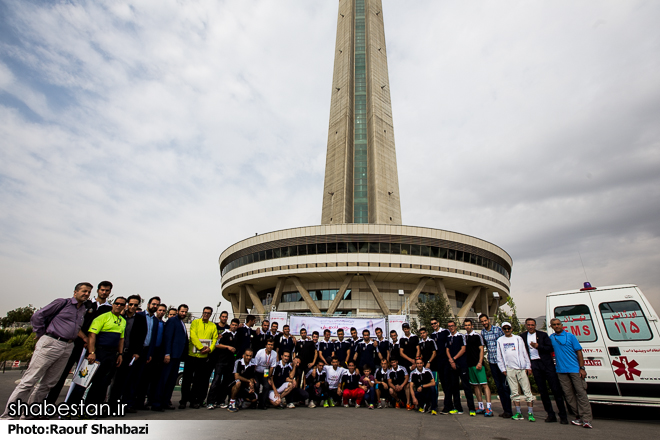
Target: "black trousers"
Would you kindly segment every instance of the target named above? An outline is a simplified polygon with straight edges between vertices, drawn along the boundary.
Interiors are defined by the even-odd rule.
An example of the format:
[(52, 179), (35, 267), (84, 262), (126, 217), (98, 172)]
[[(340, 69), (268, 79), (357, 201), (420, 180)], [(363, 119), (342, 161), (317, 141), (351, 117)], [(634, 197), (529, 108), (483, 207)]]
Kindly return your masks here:
[(510, 396), (510, 391), (507, 380), (503, 373), (501, 372), (497, 363), (489, 363), (491, 371), (492, 376), (495, 382), (499, 398), (504, 412), (507, 413), (512, 414), (512, 406)]
[(306, 387), (306, 391), (308, 398), (314, 401), (317, 405), (323, 400), (328, 399), (328, 387), (327, 383), (322, 383), (320, 387), (316, 388), (313, 384)]
[(559, 416), (562, 419), (568, 418), (565, 404), (563, 398), (563, 392), (554, 366), (550, 367), (545, 364), (539, 359), (531, 361), (532, 372), (540, 393), (544, 409), (549, 416), (555, 416), (548, 390), (548, 385), (554, 396), (558, 410)]
[[(86, 403), (91, 404), (99, 404), (105, 401), (108, 388), (116, 371), (117, 348), (96, 347), (96, 359), (100, 364), (92, 379), (86, 399)], [(122, 364), (127, 361), (122, 359)], [(110, 400), (109, 403), (117, 403)]]
[(149, 402), (153, 401), (154, 393), (163, 370), (164, 348), (162, 347), (156, 347), (153, 352), (151, 361), (146, 364), (142, 373), (142, 378), (137, 385), (136, 398), (136, 406), (140, 407), (144, 404), (147, 397)]
[(208, 384), (211, 372), (210, 365), (207, 358), (200, 358), (192, 356), (188, 356), (184, 364), (183, 380), (181, 390), (181, 397), (180, 404), (185, 404), (188, 402), (192, 405), (197, 404), (201, 404), (205, 399), (208, 389)]
[[(269, 377), (264, 377), (262, 373), (256, 373), (257, 375), (256, 380), (257, 378), (257, 384), (256, 386), (259, 397), (259, 405), (265, 407), (268, 403), (268, 397), (269, 393), (272, 389), (269, 382)], [(259, 393), (259, 385), (261, 385), (261, 390)]]
[[(307, 366), (311, 361), (312, 360), (304, 360), (306, 361), (301, 361), (301, 365), (296, 368), (296, 372), (294, 378), (296, 379), (298, 387), (303, 387), (303, 379), (309, 371), (310, 369), (312, 369)], [(305, 385), (306, 388), (306, 382), (304, 385)]]
[(56, 385), (50, 389), (48, 396), (47, 394), (46, 402), (50, 404), (55, 404), (60, 394), (69, 375), (70, 371), (74, 364), (76, 364), (80, 358), (84, 345), (84, 341), (80, 338), (76, 338), (74, 342), (74, 347), (60, 378)]
[(463, 411), (460, 394), (461, 386), (459, 386), (459, 379), (460, 381), (466, 397), (468, 407), (470, 411), (474, 411), (475, 407), (472, 387), (469, 382), (468, 366), (462, 367), (457, 365), (455, 370), (450, 367), (450, 383), (452, 402), (453, 403), (452, 407), (459, 411)]
[[(142, 380), (147, 360), (148, 360), (149, 346), (143, 347), (138, 357), (131, 367), (127, 365), (127, 372), (124, 384), (124, 388), (122, 394), (122, 403), (126, 404), (131, 408), (136, 407), (136, 395), (138, 387)], [(128, 362), (130, 363), (130, 358)]]
[(438, 405), (437, 394), (437, 390), (435, 386), (430, 388), (422, 388), (422, 391), (420, 392), (415, 389), (415, 397), (418, 401), (418, 407), (422, 408), (427, 405), (430, 405), (430, 410), (437, 410)]
[(448, 362), (444, 362), (438, 366), (438, 370), (434, 372), (435, 380), (436, 384), (435, 391), (435, 398), (437, 402), (439, 396), (439, 392), (438, 383), (442, 387), (444, 395), (443, 406), (443, 410), (446, 410), (447, 412), (452, 409), (451, 381), (451, 372), (449, 371), (451, 368)]
[(161, 375), (155, 390), (153, 399), (151, 403), (154, 408), (167, 407), (171, 399), (178, 375), (181, 359), (177, 358), (172, 358), (169, 363), (163, 364), (162, 374)]
[(217, 362), (214, 368), (214, 377), (206, 400), (208, 404), (222, 404), (230, 394), (229, 385), (235, 380), (233, 372), (234, 364), (231, 362)]

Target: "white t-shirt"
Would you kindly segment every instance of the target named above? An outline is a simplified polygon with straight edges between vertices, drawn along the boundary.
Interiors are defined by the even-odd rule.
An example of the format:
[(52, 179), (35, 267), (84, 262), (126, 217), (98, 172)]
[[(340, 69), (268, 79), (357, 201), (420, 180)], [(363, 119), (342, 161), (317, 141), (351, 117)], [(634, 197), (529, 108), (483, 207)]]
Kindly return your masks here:
[(337, 389), (341, 383), (342, 376), (349, 371), (342, 367), (338, 367), (336, 371), (332, 366), (325, 365), (324, 368), (326, 372), (329, 389)]
[(260, 373), (264, 372), (266, 368), (275, 367), (277, 364), (277, 353), (273, 349), (270, 354), (265, 353), (267, 352), (265, 348), (258, 351), (254, 359), (255, 363), (257, 364), (256, 368), (256, 372)]
[(532, 333), (528, 333), (527, 337), (527, 341), (529, 348), (530, 359), (532, 360), (536, 360), (540, 359), (539, 353), (537, 349), (532, 347), (530, 343), (536, 343), (537, 341), (537, 336), (535, 331), (532, 335)]

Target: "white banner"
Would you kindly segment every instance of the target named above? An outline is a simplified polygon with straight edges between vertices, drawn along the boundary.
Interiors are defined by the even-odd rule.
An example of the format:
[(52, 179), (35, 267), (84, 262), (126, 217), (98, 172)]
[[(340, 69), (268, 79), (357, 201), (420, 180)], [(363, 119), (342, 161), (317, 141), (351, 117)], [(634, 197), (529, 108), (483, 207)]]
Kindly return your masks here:
[(358, 335), (362, 336), (362, 331), (366, 329), (370, 331), (371, 335), (375, 335), (375, 328), (380, 327), (385, 333), (386, 329), (386, 322), (385, 318), (366, 319), (364, 318), (344, 318), (300, 316), (290, 316), (290, 329), (291, 333), (296, 335), (300, 334), (300, 329), (305, 328), (309, 336), (314, 331), (318, 331), (322, 337), (324, 329), (330, 329), (332, 336), (336, 336), (337, 329), (343, 329), (346, 337), (350, 337), (350, 330), (353, 326), (357, 329)]
[(270, 312), (269, 319), (271, 327), (273, 322), (277, 322), (278, 324), (278, 331), (282, 332), (282, 330), (283, 326), (287, 324), (287, 312)]
[(388, 315), (388, 333), (384, 336), (388, 338), (390, 337), (389, 332), (395, 330), (399, 338), (403, 335), (402, 325), (406, 320), (406, 315)]

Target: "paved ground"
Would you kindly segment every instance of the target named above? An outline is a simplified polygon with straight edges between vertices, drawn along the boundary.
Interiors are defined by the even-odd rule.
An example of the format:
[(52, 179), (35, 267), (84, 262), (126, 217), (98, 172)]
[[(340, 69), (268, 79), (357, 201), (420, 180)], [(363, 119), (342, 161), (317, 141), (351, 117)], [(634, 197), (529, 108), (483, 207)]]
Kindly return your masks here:
[[(313, 409), (303, 408), (276, 410), (243, 410), (234, 414), (224, 410), (191, 409), (168, 411), (161, 413), (146, 411), (130, 414), (122, 419), (105, 419), (104, 423), (124, 422), (139, 424), (149, 423), (149, 434), (169, 434), (184, 435), (195, 440), (206, 438), (252, 438), (256, 435), (270, 440), (282, 438), (292, 439), (303, 438), (314, 439), (324, 437), (354, 439), (366, 438), (411, 439), (435, 439), (439, 437), (504, 440), (515, 439), (552, 439), (574, 437), (600, 439), (622, 439), (655, 438), (660, 427), (660, 410), (629, 407), (594, 406), (596, 417), (593, 430), (555, 423), (547, 424), (542, 421), (546, 415), (541, 409), (541, 403), (537, 402), (536, 413), (538, 422), (515, 421), (499, 418), (470, 417), (466, 414), (458, 416), (434, 416), (398, 409), (369, 410), (365, 408), (317, 408)], [(12, 371), (0, 376), (0, 400), (3, 406), (20, 376), (19, 372)], [(497, 401), (493, 406), (496, 413), (502, 412)], [(177, 400), (180, 394), (176, 390), (173, 401)]]

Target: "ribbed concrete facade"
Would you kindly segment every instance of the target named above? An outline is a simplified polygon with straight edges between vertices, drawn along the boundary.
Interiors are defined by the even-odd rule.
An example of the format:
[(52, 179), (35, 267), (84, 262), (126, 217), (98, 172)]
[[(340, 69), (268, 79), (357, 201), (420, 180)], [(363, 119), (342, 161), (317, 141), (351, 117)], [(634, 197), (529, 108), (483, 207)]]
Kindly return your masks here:
[(322, 214), (322, 224), (365, 223), (390, 224), (402, 224), (393, 123), (382, 7), (381, 0), (339, 0), (339, 8), (327, 152)]

